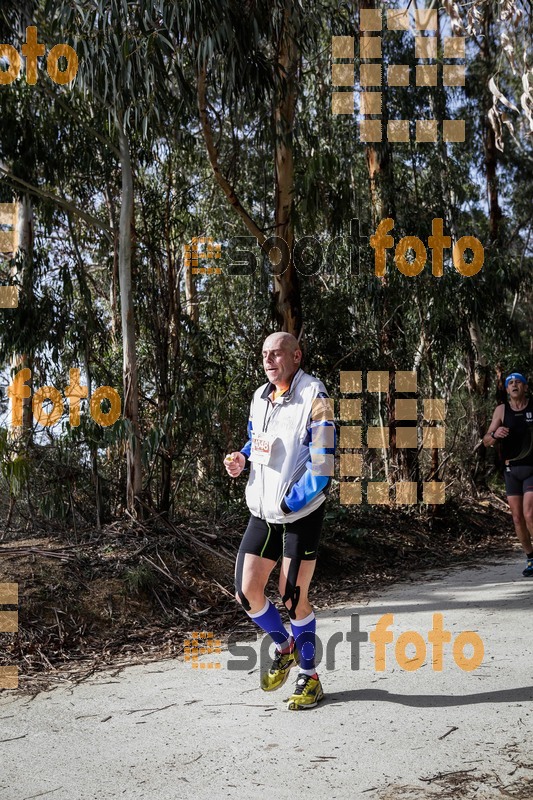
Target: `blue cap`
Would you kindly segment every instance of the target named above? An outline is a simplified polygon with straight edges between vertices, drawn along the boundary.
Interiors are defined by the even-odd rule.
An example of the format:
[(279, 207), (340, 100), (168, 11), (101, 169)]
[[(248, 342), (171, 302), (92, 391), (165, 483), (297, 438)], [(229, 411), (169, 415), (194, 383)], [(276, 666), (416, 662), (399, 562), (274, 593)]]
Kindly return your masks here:
[(527, 380), (524, 375), (520, 373), (514, 372), (507, 376), (505, 380), (505, 388), (507, 388), (509, 383), (512, 379), (518, 380), (525, 384), (527, 384)]

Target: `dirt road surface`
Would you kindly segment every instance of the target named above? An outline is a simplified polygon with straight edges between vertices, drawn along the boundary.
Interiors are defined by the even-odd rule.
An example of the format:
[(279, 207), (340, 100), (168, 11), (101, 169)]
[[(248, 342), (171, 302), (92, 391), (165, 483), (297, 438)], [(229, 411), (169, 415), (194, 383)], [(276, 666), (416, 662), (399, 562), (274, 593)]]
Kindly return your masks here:
[[(520, 577), (524, 560), (519, 554), (502, 560), (486, 562), (475, 569), (456, 569), (440, 576), (419, 575), (361, 603), (318, 612), (318, 632), (327, 654), (319, 669), (326, 697), (316, 710), (289, 713), (284, 702), (296, 681), (295, 671), (282, 689), (269, 695), (259, 690), (260, 643), (240, 643), (242, 650), (201, 656), (196, 668), (183, 660), (166, 661), (98, 674), (78, 686), (61, 686), (32, 698), (7, 691), (0, 693), (0, 797), (4, 800), (112, 800), (238, 799), (338, 799), (417, 800), (424, 798), (533, 798), (533, 580)], [(357, 667), (357, 641), (346, 641), (350, 628), (371, 634), (383, 614), (392, 614), (393, 642), (385, 645), (385, 670), (376, 671), (374, 642), (360, 641)], [(483, 642), (484, 655), (480, 666), (468, 672), (455, 663), (453, 645), (461, 631), (474, 631)], [(453, 640), (443, 644), (442, 671), (434, 670), (428, 635), (437, 613)], [(415, 656), (415, 646), (396, 641), (405, 631), (414, 631), (423, 664), (416, 670), (403, 669), (398, 662)], [(455, 652), (467, 667), (479, 654), (464, 636)]]

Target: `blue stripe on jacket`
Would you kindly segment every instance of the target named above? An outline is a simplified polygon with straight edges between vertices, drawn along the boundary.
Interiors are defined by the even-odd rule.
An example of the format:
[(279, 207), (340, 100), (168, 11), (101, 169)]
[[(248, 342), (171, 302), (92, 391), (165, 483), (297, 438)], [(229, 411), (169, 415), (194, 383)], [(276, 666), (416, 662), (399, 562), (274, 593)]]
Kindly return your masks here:
[[(325, 454), (334, 456), (336, 441), (336, 429), (333, 421), (315, 421), (308, 426), (305, 444), (308, 444), (311, 457), (306, 463), (305, 471), (298, 481), (293, 485), (288, 493), (282, 501), (281, 508), (284, 513), (295, 512), (300, 510), (322, 491), (326, 490), (330, 486), (332, 476), (314, 474), (312, 470), (312, 456), (316, 454)], [(318, 428), (328, 427), (333, 429), (333, 447), (329, 448), (313, 446), (313, 435)]]
[(252, 423), (250, 419), (249, 419), (247, 427), (248, 440), (244, 446), (240, 451), (244, 455), (247, 460), (251, 454), (252, 440)]

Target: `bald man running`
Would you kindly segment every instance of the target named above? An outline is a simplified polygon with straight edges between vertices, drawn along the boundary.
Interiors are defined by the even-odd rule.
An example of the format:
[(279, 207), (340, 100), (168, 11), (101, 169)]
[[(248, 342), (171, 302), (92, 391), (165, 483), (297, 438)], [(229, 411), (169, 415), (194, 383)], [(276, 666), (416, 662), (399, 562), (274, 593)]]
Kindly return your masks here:
[[(268, 381), (255, 392), (251, 405), (248, 427), (248, 441), (242, 450), (229, 454), (224, 461), (227, 472), (235, 479), (247, 465), (251, 468), (245, 495), (251, 516), (239, 549), (236, 565), (236, 597), (254, 623), (271, 636), (276, 645), (276, 655), (269, 671), (261, 676), (261, 687), (265, 692), (280, 688), (288, 678), (290, 669), (299, 663), (299, 672), (294, 692), (288, 702), (289, 710), (314, 708), (324, 695), (315, 664), (316, 622), (308, 593), (315, 567), (326, 496), (333, 473), (335, 433), (331, 403), (322, 382), (300, 369), (302, 353), (295, 337), (287, 333), (276, 333), (268, 336), (263, 345), (263, 365)], [(287, 631), (277, 608), (264, 594), (270, 574), (282, 556), (279, 586), (281, 599), (290, 617), (291, 632)]]

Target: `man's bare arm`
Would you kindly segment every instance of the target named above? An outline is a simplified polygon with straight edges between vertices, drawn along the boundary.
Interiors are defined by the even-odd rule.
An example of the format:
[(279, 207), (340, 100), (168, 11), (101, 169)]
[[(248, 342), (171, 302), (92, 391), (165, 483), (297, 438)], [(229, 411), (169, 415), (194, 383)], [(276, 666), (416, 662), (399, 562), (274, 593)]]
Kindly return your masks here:
[(495, 409), (491, 423), (487, 432), (484, 436), (482, 440), (485, 447), (494, 446), (495, 440), (504, 438), (509, 434), (509, 429), (503, 426), (504, 404), (501, 404)]

